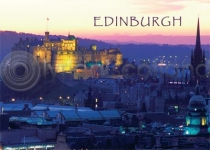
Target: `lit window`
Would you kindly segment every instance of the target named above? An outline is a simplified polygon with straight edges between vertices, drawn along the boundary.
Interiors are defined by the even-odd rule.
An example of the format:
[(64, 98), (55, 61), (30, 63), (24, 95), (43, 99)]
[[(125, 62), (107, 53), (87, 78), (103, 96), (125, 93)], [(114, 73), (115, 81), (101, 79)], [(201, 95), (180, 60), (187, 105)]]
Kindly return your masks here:
[(205, 125), (206, 125), (206, 118), (202, 118), (201, 122), (202, 126)]
[(190, 123), (190, 119), (188, 119), (190, 118), (186, 119), (186, 125), (188, 126)]

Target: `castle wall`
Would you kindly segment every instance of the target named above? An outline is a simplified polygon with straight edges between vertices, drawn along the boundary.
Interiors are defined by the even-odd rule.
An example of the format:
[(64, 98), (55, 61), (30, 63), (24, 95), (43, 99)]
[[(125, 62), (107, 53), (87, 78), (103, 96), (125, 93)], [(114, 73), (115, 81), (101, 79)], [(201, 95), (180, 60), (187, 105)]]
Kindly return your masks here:
[(62, 50), (66, 50), (75, 51), (76, 49), (76, 40), (75, 39), (73, 40), (66, 40), (62, 39), (61, 41), (62, 45), (61, 43)]
[(76, 66), (78, 63), (80, 59), (79, 58), (78, 54), (77, 54), (70, 52), (64, 51), (66, 52), (59, 52), (61, 51), (57, 52), (53, 55), (52, 64), (53, 69), (54, 67), (55, 72), (69, 72), (73, 71)]
[(44, 47), (45, 46), (38, 47), (40, 46), (36, 46), (35, 48), (34, 46), (32, 53), (35, 58), (37, 58), (38, 62), (42, 63), (46, 62), (44, 63), (50, 63), (51, 61), (51, 57), (52, 53), (51, 55), (51, 50)]

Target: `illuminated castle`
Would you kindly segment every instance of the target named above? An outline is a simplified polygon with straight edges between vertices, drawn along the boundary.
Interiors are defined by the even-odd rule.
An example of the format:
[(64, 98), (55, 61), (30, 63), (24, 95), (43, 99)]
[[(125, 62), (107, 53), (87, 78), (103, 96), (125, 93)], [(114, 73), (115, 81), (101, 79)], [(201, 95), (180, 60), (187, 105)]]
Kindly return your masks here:
[(49, 32), (45, 32), (45, 36), (43, 40), (29, 40), (28, 38), (24, 41), (21, 39), (13, 48), (13, 50), (24, 50), (29, 52), (33, 54), (33, 56), (37, 59), (40, 64), (51, 64), (52, 68), (54, 69), (55, 73), (64, 72), (71, 72), (78, 68), (84, 67), (84, 69), (89, 68), (93, 65), (97, 65), (102, 66), (108, 65), (114, 62), (116, 66), (120, 66), (122, 63), (122, 54), (119, 50), (118, 48), (114, 48), (101, 50), (97, 50), (97, 46), (93, 44), (92, 44), (88, 50), (86, 47), (79, 47), (78, 44), (78, 40), (73, 35), (69, 35), (66, 39), (54, 40), (50, 40), (49, 37)]

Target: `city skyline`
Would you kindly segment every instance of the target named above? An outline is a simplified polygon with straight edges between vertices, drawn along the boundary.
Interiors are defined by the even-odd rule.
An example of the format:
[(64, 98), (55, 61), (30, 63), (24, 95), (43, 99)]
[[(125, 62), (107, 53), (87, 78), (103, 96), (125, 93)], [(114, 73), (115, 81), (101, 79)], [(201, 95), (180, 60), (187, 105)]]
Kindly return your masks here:
[[(184, 44), (180, 41), (189, 42), (185, 44), (194, 44), (196, 40), (189, 40), (188, 36), (190, 37), (195, 36), (196, 30), (197, 19), (200, 18), (200, 23), (201, 37), (204, 36), (201, 40), (201, 44), (209, 44), (209, 35), (210, 31), (208, 27), (208, 23), (210, 10), (208, 9), (210, 5), (207, 0), (198, 1), (196, 0), (191, 1), (187, 0), (182, 1), (180, 0), (169, 0), (171, 1), (162, 0), (157, 2), (153, 0), (147, 1), (139, 1), (135, 0), (127, 1), (121, 1), (117, 0), (113, 1), (109, 0), (105, 1), (98, 1), (94, 0), (88, 1), (76, 0), (48, 1), (50, 0), (40, 1), (42, 0), (32, 1), (20, 0), (18, 1), (5, 1), (1, 2), (0, 18), (2, 22), (0, 26), (0, 30), (5, 31), (5, 30), (30, 33), (43, 35), (44, 31), (48, 30), (52, 35), (62, 35), (73, 34), (78, 37), (85, 38), (108, 41), (125, 42), (140, 42), (161, 43), (178, 44)], [(94, 26), (94, 17), (101, 17), (102, 23), (105, 16), (114, 18), (119, 17), (134, 17), (138, 18), (157, 17), (160, 19), (164, 17), (169, 16), (171, 22), (173, 17), (182, 19), (181, 27), (178, 23), (174, 26), (156, 26), (158, 25), (144, 27), (140, 26), (115, 26), (114, 24), (109, 26)], [(148, 38), (153, 37), (153, 41), (149, 41), (144, 39), (136, 40), (139, 37), (145, 36)], [(171, 40), (171, 42), (167, 40), (168, 35), (177, 39), (175, 40)], [(187, 37), (183, 40), (177, 40), (180, 36)], [(159, 36), (159, 38), (154, 38), (155, 36)]]

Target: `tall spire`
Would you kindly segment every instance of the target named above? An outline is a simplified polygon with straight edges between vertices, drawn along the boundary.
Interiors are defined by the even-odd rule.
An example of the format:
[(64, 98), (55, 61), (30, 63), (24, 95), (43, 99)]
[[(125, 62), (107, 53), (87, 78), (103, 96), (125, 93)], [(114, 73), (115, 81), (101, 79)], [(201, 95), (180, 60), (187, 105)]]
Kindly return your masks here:
[(199, 23), (199, 19), (198, 17), (197, 29), (196, 42), (196, 49), (201, 49), (200, 36), (200, 28)]

